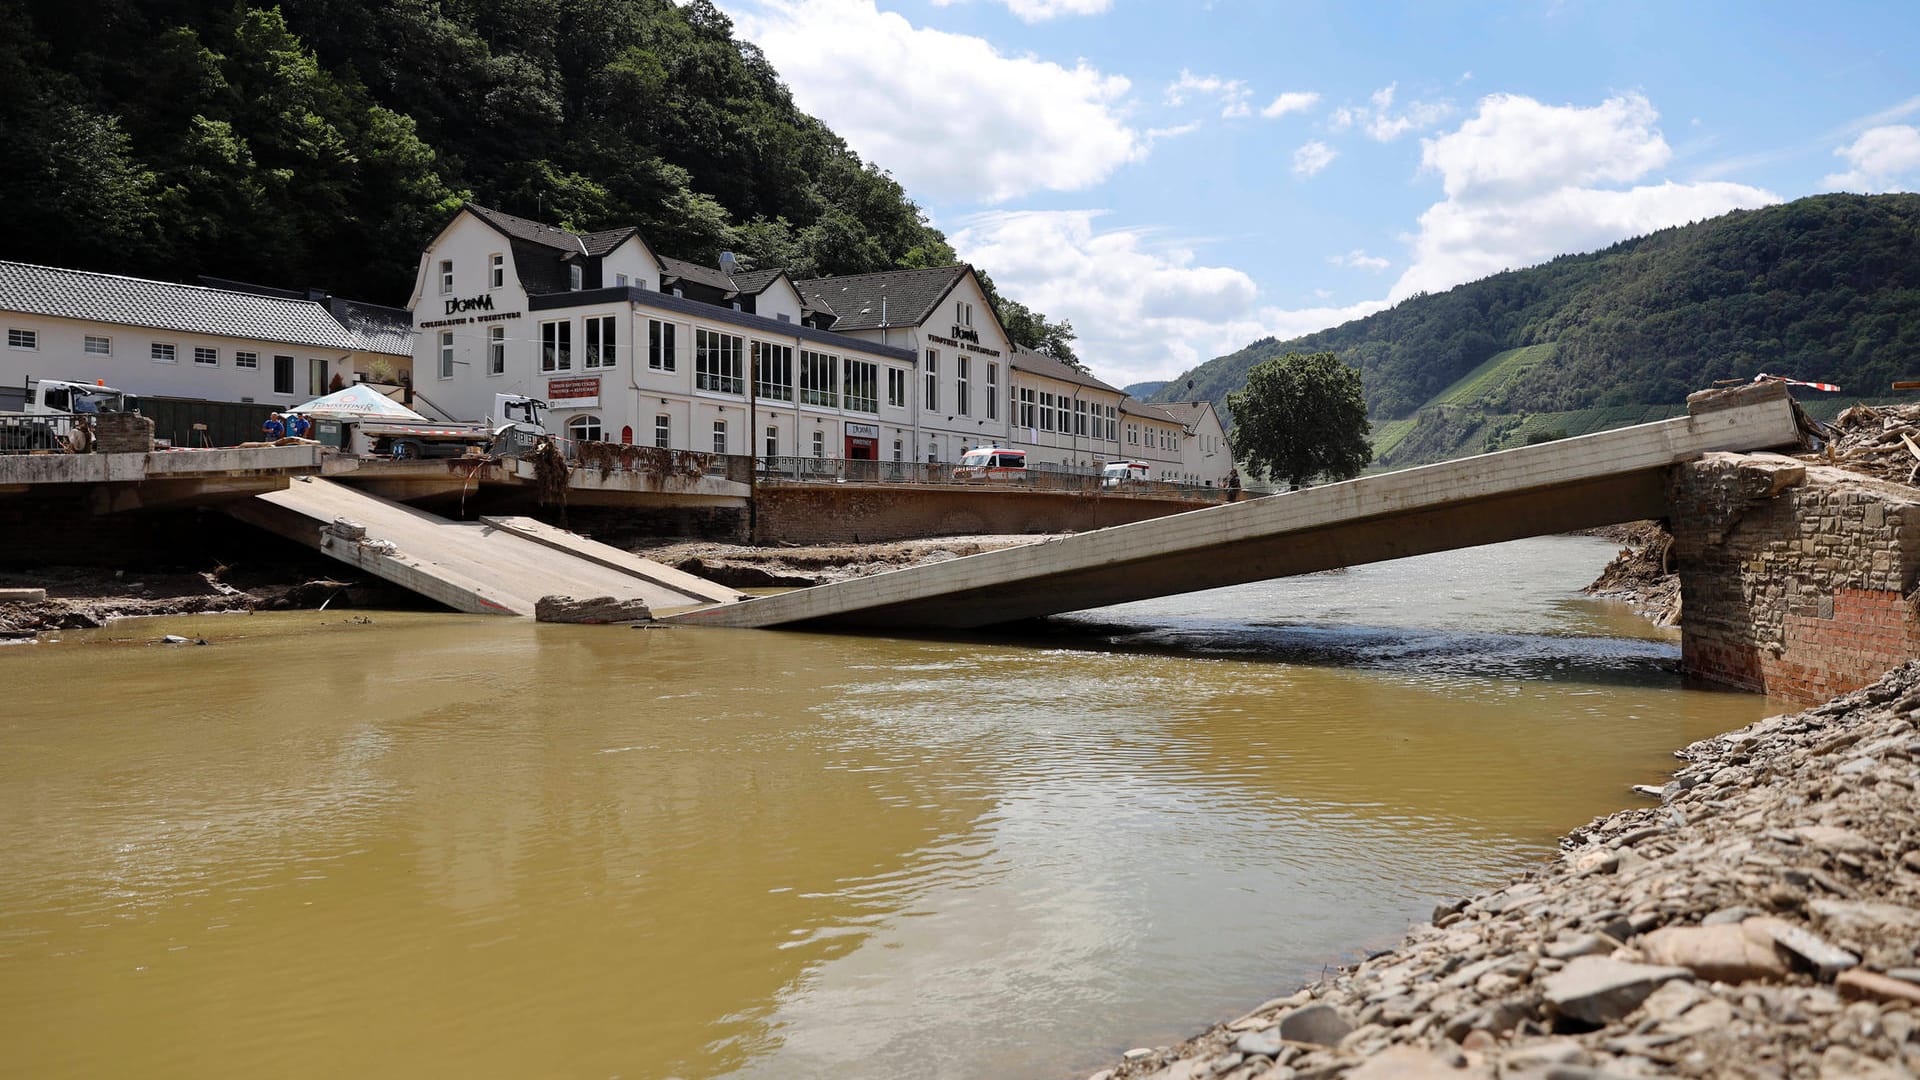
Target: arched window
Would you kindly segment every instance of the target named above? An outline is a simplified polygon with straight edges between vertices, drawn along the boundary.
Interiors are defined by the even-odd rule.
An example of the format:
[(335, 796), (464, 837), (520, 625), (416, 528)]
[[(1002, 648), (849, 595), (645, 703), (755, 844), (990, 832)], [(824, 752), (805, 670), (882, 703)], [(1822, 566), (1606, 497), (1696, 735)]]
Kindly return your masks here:
[(566, 425), (568, 437), (576, 441), (593, 442), (601, 441), (603, 436), (600, 420), (597, 416), (584, 415), (570, 418)]

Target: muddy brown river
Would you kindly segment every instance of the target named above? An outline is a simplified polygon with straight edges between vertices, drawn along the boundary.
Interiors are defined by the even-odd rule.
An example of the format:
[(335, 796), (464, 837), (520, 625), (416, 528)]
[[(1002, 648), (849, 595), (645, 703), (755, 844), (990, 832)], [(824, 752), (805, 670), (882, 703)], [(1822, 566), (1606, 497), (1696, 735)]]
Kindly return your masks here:
[[(1565, 829), (1632, 802), (1629, 784), (1659, 781), (1679, 745), (1774, 712), (1762, 698), (1683, 686), (1676, 639), (1611, 606), (1576, 597), (1615, 549), (1599, 539), (1548, 538), (1090, 612), (1022, 636), (902, 639), (764, 631), (566, 627), (481, 617), (342, 611), (135, 621), (0, 651), (0, 1076), (1072, 1077), (1130, 1047), (1172, 1041), (1395, 938), (1439, 899), (1500, 882), (1547, 854)], [(207, 638), (206, 647), (149, 644), (167, 632)]]

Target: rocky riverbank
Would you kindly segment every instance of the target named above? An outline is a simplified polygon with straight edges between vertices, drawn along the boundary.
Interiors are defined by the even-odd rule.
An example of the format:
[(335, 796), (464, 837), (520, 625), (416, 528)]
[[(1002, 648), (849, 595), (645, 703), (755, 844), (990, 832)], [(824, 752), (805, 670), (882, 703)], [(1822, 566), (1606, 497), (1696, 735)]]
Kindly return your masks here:
[(44, 589), (44, 600), (0, 602), (0, 640), (26, 640), (44, 631), (99, 627), (115, 619), (165, 615), (379, 605), (413, 607), (419, 602), (382, 584), (369, 585), (310, 573), (313, 568), (276, 565), (243, 571), (221, 565), (210, 571), (121, 571), (79, 567), (44, 567), (29, 571), (0, 573), (0, 588)]
[(1586, 594), (1627, 603), (1638, 614), (1662, 626), (1677, 626), (1681, 616), (1679, 577), (1671, 562), (1672, 537), (1661, 522), (1644, 521), (1592, 531), (1590, 535), (1601, 536), (1621, 544), (1621, 551), (1602, 571), (1599, 577), (1584, 590)]
[(1804, 712), (1770, 718), (1678, 751), (1685, 764), (1650, 805), (1602, 817), (1564, 837), (1560, 858), (1507, 888), (1440, 907), (1399, 946), (1176, 1047), (1134, 1050), (1099, 1080), (1276, 1080), (1459, 1077), (1909, 1077), (1920, 1069), (1920, 812), (1920, 662), (1909, 662), (1874, 685)]

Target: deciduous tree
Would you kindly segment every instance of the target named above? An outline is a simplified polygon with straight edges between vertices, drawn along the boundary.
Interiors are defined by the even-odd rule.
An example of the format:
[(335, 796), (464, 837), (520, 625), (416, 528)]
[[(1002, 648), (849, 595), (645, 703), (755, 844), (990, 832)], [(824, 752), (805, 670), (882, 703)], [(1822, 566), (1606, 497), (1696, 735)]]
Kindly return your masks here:
[(1345, 480), (1355, 476), (1371, 461), (1370, 430), (1359, 371), (1340, 362), (1331, 351), (1307, 355), (1293, 353), (1260, 363), (1250, 370), (1246, 387), (1226, 397), (1235, 425), (1230, 440), (1236, 456), (1251, 468), (1296, 489), (1318, 478)]

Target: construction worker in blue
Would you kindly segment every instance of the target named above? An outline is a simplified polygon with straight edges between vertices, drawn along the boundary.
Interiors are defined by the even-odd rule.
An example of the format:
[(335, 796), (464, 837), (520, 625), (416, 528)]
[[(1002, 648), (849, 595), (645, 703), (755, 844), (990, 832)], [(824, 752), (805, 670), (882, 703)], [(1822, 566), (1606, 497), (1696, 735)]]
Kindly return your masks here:
[(286, 425), (280, 413), (271, 413), (262, 426), (263, 431), (269, 440), (278, 440), (286, 434)]

